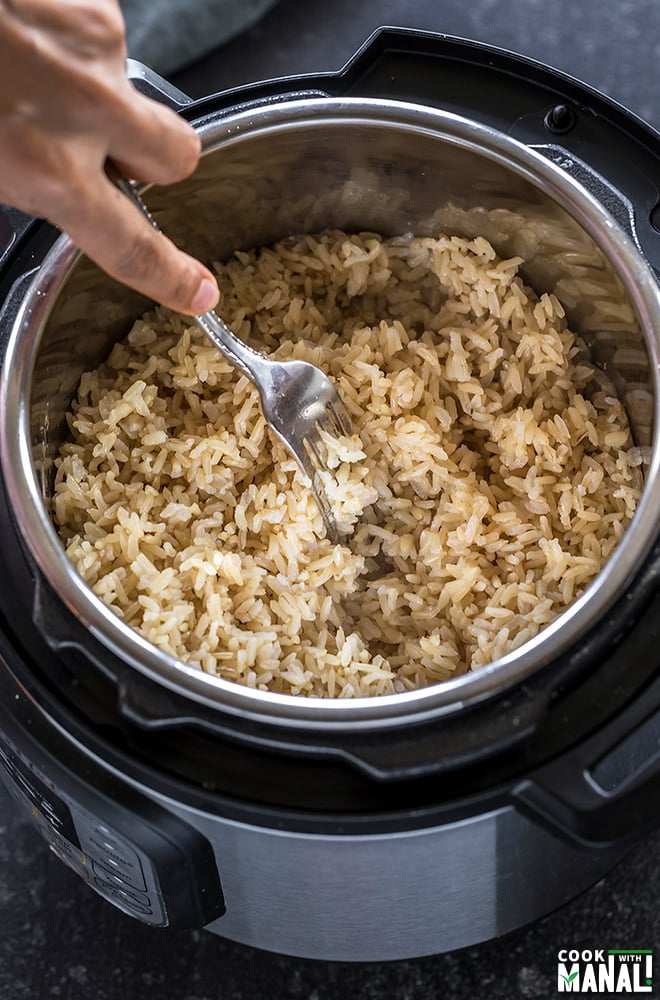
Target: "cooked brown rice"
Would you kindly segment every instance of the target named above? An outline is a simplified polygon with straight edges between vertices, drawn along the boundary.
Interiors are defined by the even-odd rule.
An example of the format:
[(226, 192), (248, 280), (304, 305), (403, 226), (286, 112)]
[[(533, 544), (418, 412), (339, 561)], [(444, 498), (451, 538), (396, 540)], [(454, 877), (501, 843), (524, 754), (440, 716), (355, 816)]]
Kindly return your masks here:
[(568, 606), (596, 575), (619, 541), (639, 499), (639, 452), (632, 445), (623, 408), (603, 374), (588, 361), (553, 294), (535, 295), (518, 276), (521, 259), (499, 260), (485, 238), (382, 238), (334, 232), (286, 239), (272, 249), (238, 254), (218, 270), (223, 316), (239, 336), (281, 358), (305, 358), (334, 376), (361, 438), (342, 441), (332, 451), (334, 504), (343, 523), (359, 521), (350, 545), (334, 546), (326, 539), (318, 510), (293, 461), (267, 431), (255, 391), (185, 318), (158, 307), (141, 319), (100, 369), (83, 375), (70, 419), (71, 435), (59, 457), (53, 514), (76, 569), (113, 611), (163, 650), (210, 673), (248, 686), (299, 695), (341, 697), (387, 694), (428, 685), (485, 665), (534, 636)]

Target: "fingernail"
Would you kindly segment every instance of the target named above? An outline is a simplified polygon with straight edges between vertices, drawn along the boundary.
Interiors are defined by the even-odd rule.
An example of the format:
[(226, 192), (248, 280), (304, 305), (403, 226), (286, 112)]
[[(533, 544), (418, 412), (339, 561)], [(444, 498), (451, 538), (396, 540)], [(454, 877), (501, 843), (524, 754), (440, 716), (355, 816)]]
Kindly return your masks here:
[(191, 310), (196, 314), (205, 312), (210, 310), (216, 305), (219, 298), (219, 291), (215, 282), (208, 278), (204, 278), (200, 283), (194, 296), (191, 303)]

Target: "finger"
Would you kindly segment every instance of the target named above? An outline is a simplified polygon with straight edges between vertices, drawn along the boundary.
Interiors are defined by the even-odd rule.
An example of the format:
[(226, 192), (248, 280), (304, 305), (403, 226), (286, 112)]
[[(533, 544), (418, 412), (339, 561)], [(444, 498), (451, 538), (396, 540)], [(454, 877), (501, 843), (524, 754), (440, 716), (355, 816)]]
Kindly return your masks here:
[(80, 191), (76, 204), (65, 205), (51, 220), (67, 232), (76, 245), (112, 277), (173, 310), (187, 314), (196, 314), (209, 310), (217, 304), (219, 293), (213, 274), (197, 260), (177, 249), (171, 241), (152, 227), (135, 206), (108, 181), (103, 179), (94, 189)]
[(160, 184), (174, 183), (190, 175), (196, 167), (200, 157), (201, 143), (196, 131), (172, 110), (152, 100), (140, 95), (129, 85), (128, 90), (129, 98), (122, 111), (121, 120), (113, 125), (109, 139), (108, 155), (121, 167), (124, 175), (138, 180)]

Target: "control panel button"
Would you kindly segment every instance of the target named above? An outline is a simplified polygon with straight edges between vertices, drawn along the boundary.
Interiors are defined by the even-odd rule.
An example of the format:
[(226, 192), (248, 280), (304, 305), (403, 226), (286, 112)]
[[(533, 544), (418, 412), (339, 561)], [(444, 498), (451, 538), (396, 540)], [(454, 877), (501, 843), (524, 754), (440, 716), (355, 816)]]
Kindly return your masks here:
[(153, 910), (149, 904), (149, 899), (142, 901), (137, 900), (126, 890), (110, 885), (98, 878), (94, 878), (93, 883), (94, 887), (106, 898), (115, 903), (125, 910), (145, 917), (153, 915)]
[(143, 872), (138, 860), (134, 863), (130, 862), (125, 859), (117, 857), (107, 852), (102, 859), (103, 866), (108, 870), (120, 877), (123, 881), (137, 889), (142, 890), (146, 889), (146, 884)]
[(130, 847), (106, 836), (99, 836), (85, 831), (82, 836), (84, 844), (89, 854), (101, 861), (109, 870), (114, 872), (125, 881), (139, 889), (146, 889), (146, 884), (144, 872), (138, 854)]
[(151, 906), (151, 901), (149, 897), (146, 893), (130, 888), (110, 873), (106, 872), (100, 865), (94, 863), (92, 865), (96, 884), (100, 882), (109, 887), (119, 890), (129, 898), (143, 905)]

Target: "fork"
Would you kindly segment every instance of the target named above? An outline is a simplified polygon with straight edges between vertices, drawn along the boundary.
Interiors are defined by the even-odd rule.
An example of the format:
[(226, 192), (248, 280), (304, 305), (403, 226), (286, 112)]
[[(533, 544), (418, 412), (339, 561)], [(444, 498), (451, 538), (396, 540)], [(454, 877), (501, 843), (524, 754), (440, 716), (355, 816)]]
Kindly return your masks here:
[[(257, 388), (264, 417), (271, 429), (296, 460), (316, 500), (328, 537), (333, 544), (339, 544), (341, 534), (321, 475), (327, 468), (324, 456), (326, 449), (323, 433), (335, 436), (350, 436), (354, 434), (349, 414), (333, 382), (313, 364), (298, 360), (276, 361), (258, 352), (240, 340), (213, 310), (191, 317), (210, 340)], [(159, 227), (133, 183), (121, 176), (112, 165), (108, 164), (107, 171), (114, 184), (132, 201), (155, 229)]]

